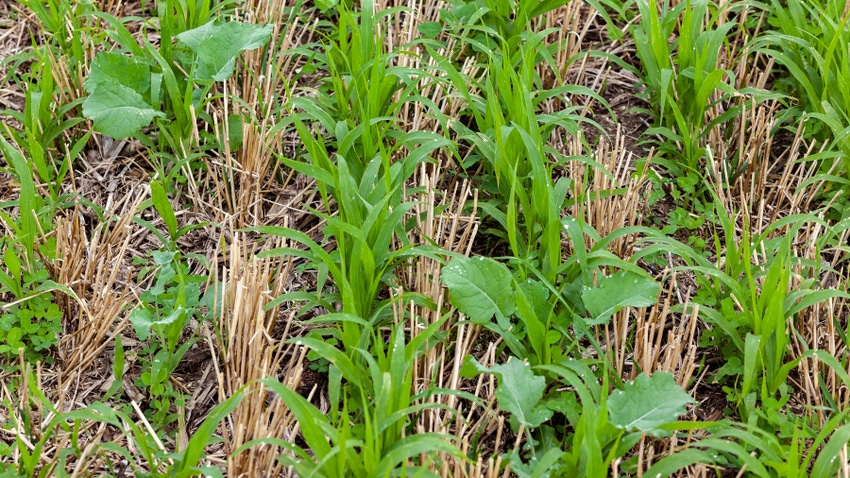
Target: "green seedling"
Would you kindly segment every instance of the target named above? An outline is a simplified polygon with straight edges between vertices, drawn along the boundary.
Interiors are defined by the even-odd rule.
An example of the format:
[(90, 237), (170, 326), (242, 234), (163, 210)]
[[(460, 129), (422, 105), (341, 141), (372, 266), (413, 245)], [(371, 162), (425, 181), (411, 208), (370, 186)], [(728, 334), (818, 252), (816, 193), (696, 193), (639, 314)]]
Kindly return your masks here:
[[(244, 446), (252, 446), (257, 443), (273, 443), (284, 447), (289, 452), (279, 457), (299, 474), (329, 477), (358, 476), (388, 476), (403, 470), (408, 476), (423, 472), (432, 462), (434, 453), (444, 453), (460, 458), (461, 454), (450, 436), (434, 433), (411, 433), (410, 415), (437, 405), (427, 403), (415, 404), (415, 400), (427, 397), (412, 394), (412, 360), (422, 352), (427, 342), (445, 321), (445, 319), (433, 324), (406, 344), (401, 326), (395, 328), (387, 345), (379, 333), (372, 335), (372, 353), (362, 348), (356, 352), (366, 359), (367, 369), (358, 368), (343, 352), (316, 338), (302, 338), (299, 342), (326, 357), (332, 364), (330, 391), (331, 411), (325, 415), (301, 396), (275, 381), (263, 382), (285, 401), (299, 422), (304, 439), (311, 453), (288, 442), (261, 439)], [(333, 321), (360, 319), (334, 314)]]
[(5, 207), (17, 206), (20, 217), (16, 219), (0, 211), (0, 221), (11, 234), (0, 240), (0, 250), (2, 254), (2, 263), (0, 269), (0, 293), (9, 293), (13, 299), (0, 306), (0, 355), (8, 361), (17, 355), (19, 350), (23, 350), (26, 358), (31, 361), (43, 360), (45, 352), (58, 343), (57, 333), (61, 330), (62, 313), (53, 299), (53, 292), (62, 292), (71, 297), (77, 297), (70, 289), (51, 280), (44, 261), (55, 256), (53, 243), (38, 244), (41, 233), (49, 224), (43, 224), (43, 198), (38, 194), (33, 177), (33, 171), (23, 154), (0, 134), (0, 148), (20, 183), (19, 200), (4, 204)]
[(143, 362), (146, 369), (140, 376), (137, 385), (148, 390), (152, 399), (153, 420), (162, 427), (179, 418), (171, 412), (171, 404), (181, 406), (184, 401), (183, 395), (175, 390), (170, 380), (170, 376), (177, 368), (182, 358), (196, 340), (190, 339), (180, 343), (189, 320), (200, 318), (201, 296), (200, 286), (206, 281), (206, 277), (188, 274), (188, 267), (179, 257), (179, 253), (166, 251), (152, 251), (154, 265), (158, 268), (155, 284), (140, 296), (143, 305), (133, 311), (130, 317), (136, 335), (142, 340), (153, 339), (143, 351), (147, 358)]
[[(435, 32), (440, 28), (445, 28), (461, 41), (469, 43), (475, 51), (482, 53), (496, 53), (509, 57), (512, 61), (521, 58), (520, 46), (532, 33), (532, 26), (535, 21), (549, 12), (567, 4), (568, 0), (473, 0), (455, 0), (448, 3), (447, 7), (440, 10), (440, 18), (444, 26), (439, 24), (426, 26)], [(551, 57), (546, 51), (543, 55)]]
[[(0, 472), (5, 471), (9, 477), (29, 477), (70, 476), (69, 469), (87, 469), (90, 465), (102, 470), (115, 460), (126, 460), (134, 475), (155, 478), (186, 478), (197, 475), (222, 477), (221, 471), (217, 467), (199, 465), (206, 447), (215, 441), (214, 433), (219, 424), (249, 393), (243, 388), (214, 407), (183, 449), (175, 449), (170, 452), (163, 448), (159, 437), (151, 436), (146, 427), (139, 424), (128, 414), (110, 407), (101, 402), (96, 402), (82, 409), (61, 413), (38, 387), (34, 374), (28, 370), (28, 393), (32, 403), (19, 404), (29, 421), (15, 425), (15, 429), (24, 431), (13, 443), (16, 458), (6, 470), (0, 463)], [(121, 438), (114, 441), (101, 441), (82, 423), (101, 424), (115, 429)], [(65, 444), (61, 450), (52, 449), (51, 444), (61, 435)], [(45, 458), (52, 455), (56, 459), (45, 462)]]
[[(58, 343), (58, 334), (62, 331), (61, 322), (63, 314), (53, 299), (53, 295), (47, 292), (48, 274), (46, 269), (40, 269), (34, 276), (27, 271), (15, 271), (21, 273), (21, 285), (24, 293), (16, 303), (7, 304), (0, 308), (0, 354), (9, 364), (17, 355), (20, 350), (24, 350), (24, 357), (31, 362), (43, 360), (46, 352)], [(12, 259), (11, 248), (7, 248), (4, 263), (7, 267), (17, 259)], [(44, 291), (38, 293), (39, 288)]]
[[(321, 306), (333, 311), (335, 303), (340, 304), (342, 311), (364, 319), (373, 324), (380, 324), (390, 310), (376, 301), (396, 265), (408, 257), (425, 254), (441, 260), (433, 247), (408, 245), (405, 217), (414, 203), (402, 202), (403, 187), (418, 167), (436, 152), (451, 145), (450, 141), (433, 133), (417, 132), (380, 137), (380, 131), (363, 124), (356, 124), (352, 129), (347, 121), (333, 122), (330, 116), (311, 102), (295, 102), (306, 110), (304, 115), (294, 114), (290, 117), (304, 146), (304, 162), (280, 157), (286, 166), (316, 180), (325, 211), (337, 211), (336, 215), (318, 211), (312, 211), (328, 223), (323, 232), (326, 239), (335, 241), (337, 249), (329, 253), (319, 244), (301, 232), (277, 227), (260, 227), (256, 231), (282, 236), (307, 247), (306, 252), (289, 248), (261, 253), (262, 257), (283, 254), (306, 258), (320, 275), (317, 294), (285, 294), (267, 307), (272, 307), (285, 300), (307, 300), (308, 306)], [(343, 322), (340, 341), (355, 361), (361, 359), (352, 353), (355, 348), (363, 348), (367, 342), (366, 330), (351, 322)], [(327, 141), (311, 131), (301, 116), (316, 122), (332, 132), (337, 148), (333, 153)], [(329, 275), (338, 292), (326, 295), (323, 289)], [(392, 247), (395, 240), (402, 244), (397, 250)], [(374, 149), (363, 148), (357, 145), (373, 145)], [(389, 139), (396, 139), (391, 144), (384, 144)]]
[[(55, 105), (59, 94), (59, 85), (55, 84), (51, 65), (46, 57), (40, 57), (39, 61), (32, 66), (30, 81), (20, 86), (25, 92), (24, 112), (5, 110), (0, 113), (11, 117), (21, 123), (23, 129), (19, 132), (4, 124), (5, 131), (21, 149), (26, 151), (38, 175), (48, 186), (53, 197), (58, 195), (57, 189), (70, 165), (55, 160), (57, 142), (61, 144), (64, 135), (71, 129), (84, 120), (80, 118), (65, 119), (80, 105), (83, 100), (77, 100), (65, 105)], [(74, 151), (71, 157), (76, 157), (82, 148), (78, 143), (68, 150), (60, 149), (59, 154)], [(82, 145), (89, 139), (86, 135)]]
[[(726, 256), (722, 267), (709, 261), (692, 249), (670, 238), (653, 238), (656, 243), (640, 250), (639, 257), (663, 249), (683, 257), (690, 265), (672, 270), (694, 271), (700, 286), (695, 302), (700, 304), (700, 314), (715, 328), (706, 335), (707, 345), (717, 345), (729, 362), (718, 372), (720, 376), (739, 377), (736, 387), (727, 389), (743, 417), (755, 420), (782, 421), (779, 410), (788, 398), (786, 380), (799, 359), (789, 360), (791, 330), (789, 325), (797, 314), (820, 302), (850, 297), (845, 291), (817, 288), (815, 279), (823, 269), (822, 264), (802, 261), (791, 257), (791, 241), (798, 230), (807, 222), (816, 222), (829, 229), (828, 225), (813, 215), (789, 216), (767, 227), (764, 234), (750, 238), (748, 226), (744, 223), (743, 236), (737, 239), (735, 221), (717, 204), (716, 209), (724, 230), (725, 244), (717, 239), (715, 245), (719, 257), (721, 249)], [(768, 242), (771, 232), (787, 226), (790, 232), (778, 240)], [(801, 275), (799, 285), (792, 291), (789, 281), (791, 277)], [(764, 417), (755, 413), (756, 399), (762, 404)], [(683, 310), (684, 306), (676, 306), (674, 310)]]
[[(339, 13), (339, 25), (336, 31), (337, 38), (326, 47), (324, 58), (330, 76), (318, 99), (318, 106), (329, 113), (335, 122), (344, 121), (349, 129), (353, 129), (359, 125), (366, 130), (356, 141), (359, 161), (351, 161), (350, 166), (356, 182), (360, 179), (366, 166), (363, 162), (367, 161), (377, 154), (383, 138), (393, 135), (391, 118), (395, 117), (403, 103), (408, 100), (416, 83), (410, 80), (418, 73), (411, 69), (388, 66), (394, 61), (395, 53), (389, 54), (385, 51), (384, 38), (377, 27), (386, 14), (375, 14), (372, 1), (365, 1), (358, 16), (341, 6)], [(394, 93), (401, 91), (400, 101), (393, 100)], [(407, 85), (401, 81), (407, 77)]]
[(674, 424), (668, 429), (678, 429), (692, 433), (696, 430), (706, 430), (712, 435), (708, 438), (692, 442), (654, 464), (645, 474), (649, 476), (671, 476), (680, 470), (697, 463), (728, 466), (747, 470), (750, 475), (764, 478), (783, 477), (801, 478), (812, 476), (835, 476), (842, 462), (841, 450), (850, 438), (850, 425), (845, 424), (849, 412), (845, 411), (834, 416), (820, 427), (808, 430), (803, 427), (796, 427), (789, 441), (777, 436), (774, 430), (765, 430), (749, 425), (730, 423), (701, 423), (685, 422)]
[(4, 213), (0, 213), (6, 227), (11, 229), (14, 234), (15, 242), (20, 245), (23, 253), (23, 264), (29, 270), (35, 269), (37, 259), (36, 254), (37, 239), (42, 228), (39, 217), (42, 209), (43, 199), (37, 192), (29, 164), (19, 150), (13, 146), (0, 133), (0, 147), (7, 161), (11, 163), (12, 168), (20, 184), (20, 196), (16, 203), (6, 203), (5, 206), (18, 206), (20, 216), (19, 221), (15, 221)]
[(157, 180), (151, 182), (152, 203), (166, 224), (168, 235), (160, 234), (152, 224), (137, 218), (138, 222), (157, 234), (166, 246), (166, 250), (158, 250), (151, 253), (156, 278), (153, 286), (140, 295), (141, 305), (132, 312), (130, 319), (136, 334), (141, 340), (153, 339), (144, 351), (148, 358), (146, 365), (149, 369), (142, 373), (138, 382), (139, 386), (148, 389), (151, 395), (154, 421), (163, 426), (178, 418), (170, 410), (172, 403), (180, 406), (184, 400), (183, 396), (173, 388), (169, 377), (177, 368), (183, 356), (194, 343), (193, 339), (180, 343), (187, 325), (193, 319), (201, 319), (201, 287), (207, 280), (206, 276), (190, 274), (188, 266), (177, 247), (177, 240), (187, 232), (205, 224), (191, 225), (178, 228), (177, 219), (164, 188)]
[(51, 0), (20, 0), (21, 4), (26, 7), (35, 15), (41, 27), (41, 34), (45, 36), (47, 40), (41, 54), (47, 54), (47, 50), (54, 52), (56, 57), (63, 57), (67, 59), (67, 63), (71, 70), (70, 79), (83, 78), (87, 61), (87, 46), (86, 41), (93, 30), (91, 19), (91, 15), (96, 9), (94, 2), (86, 1)]
[(470, 170), (480, 161), (486, 172), (484, 187), (495, 195), (493, 199), (481, 205), (482, 209), (501, 226), (502, 232), (496, 233), (510, 244), (512, 255), (519, 259), (536, 263), (548, 281), (554, 281), (561, 258), (561, 211), (567, 204), (567, 194), (571, 184), (569, 178), (553, 179), (553, 170), (567, 160), (552, 148), (543, 147), (555, 130), (559, 128), (569, 133), (580, 134), (579, 121), (586, 121), (576, 114), (578, 107), (570, 105), (552, 115), (539, 115), (535, 112), (542, 101), (563, 95), (584, 95), (604, 103), (595, 93), (584, 87), (569, 85), (542, 92), (537, 91), (536, 57), (534, 52), (540, 46), (541, 38), (537, 37), (520, 47), (524, 54), (517, 68), (496, 54), (489, 57), (489, 76), (477, 86), (484, 96), (472, 95), (470, 85), (476, 84), (472, 79), (466, 78), (450, 63), (429, 49), (451, 82), (466, 100), (477, 130), (472, 130), (457, 122), (451, 123), (461, 139), (475, 148), (463, 165)]
[[(706, 156), (706, 137), (716, 126), (730, 121), (743, 112), (741, 103), (732, 101), (735, 96), (750, 95), (758, 102), (775, 96), (751, 89), (736, 90), (734, 72), (722, 68), (722, 53), (730, 35), (737, 26), (734, 22), (719, 23), (724, 10), (709, 0), (690, 0), (673, 5), (667, 0), (637, 0), (642, 19), (631, 28), (642, 70), (637, 72), (646, 88), (646, 95), (651, 107), (649, 113), (655, 117), (654, 125), (646, 131), (645, 135), (655, 135), (659, 156), (653, 160), (666, 169), (680, 187), (689, 192), (684, 198), (684, 209), (690, 209), (692, 200), (697, 205), (702, 203), (704, 191), (693, 190), (693, 185), (703, 183), (708, 173), (703, 169), (703, 161)], [(715, 117), (709, 117), (708, 112), (717, 105), (732, 104)], [(733, 164), (730, 170), (735, 178), (743, 165)], [(678, 40), (670, 40), (678, 26)]]
[[(787, 77), (777, 80), (777, 87), (799, 101), (799, 105), (789, 105), (785, 115), (791, 118), (794, 129), (801, 118), (805, 120), (806, 136), (815, 138), (822, 142), (830, 141), (835, 149), (840, 151), (840, 175), (845, 178), (850, 174), (850, 87), (850, 69), (847, 59), (850, 54), (850, 32), (845, 3), (838, 0), (825, 0), (809, 1), (791, 0), (786, 2), (772, 1), (766, 4), (759, 4), (769, 15), (768, 23), (773, 29), (758, 37), (753, 42), (754, 50), (769, 55), (787, 71)], [(829, 170), (831, 161), (826, 161), (823, 170)]]
[(189, 160), (187, 158), (178, 163), (176, 168), (172, 169), (170, 174), (159, 180), (154, 179), (150, 182), (151, 196), (151, 200), (143, 202), (138, 209), (141, 211), (153, 205), (165, 224), (167, 229), (167, 234), (161, 233), (153, 224), (139, 217), (134, 217), (134, 222), (138, 223), (154, 234), (165, 247), (169, 251), (174, 252), (178, 251), (177, 241), (186, 234), (196, 229), (210, 225), (206, 222), (202, 222), (195, 224), (188, 224), (181, 227), (178, 223), (177, 219), (166, 190), (166, 185), (173, 179), (174, 169), (179, 169), (180, 165)]
[[(302, 121), (315, 122), (331, 134), (325, 137), (326, 146), (344, 157), (355, 184), (360, 183), (369, 163), (378, 156), (382, 158), (381, 167), (386, 171), (390, 166), (390, 158), (387, 154), (387, 146), (402, 141), (398, 118), (404, 105), (419, 99), (417, 92), (423, 72), (416, 69), (392, 65), (402, 62), (400, 57), (411, 54), (406, 50), (386, 51), (383, 25), (389, 22), (393, 9), (375, 13), (372, 2), (365, 2), (360, 12), (352, 12), (342, 5), (339, 11), (339, 22), (320, 53), (302, 47), (292, 52), (308, 56), (314, 67), (328, 70), (329, 75), (312, 98), (297, 97), (292, 99), (292, 105), (305, 112), (298, 115)], [(272, 131), (290, 126), (293, 120), (292, 116), (283, 119)], [(390, 189), (389, 175), (382, 178)], [(310, 152), (316, 162), (321, 156)], [(431, 110), (438, 110), (435, 105), (425, 105)]]
[[(80, 137), (75, 132), (77, 126), (85, 120), (76, 114), (83, 99), (67, 100), (68, 96), (76, 99), (75, 84), (65, 85), (63, 81), (73, 81), (84, 76), (87, 61), (83, 43), (90, 26), (85, 25), (86, 19), (93, 9), (91, 2), (73, 2), (54, 0), (45, 2), (25, 0), (21, 3), (30, 9), (44, 28), (42, 32), (47, 39), (42, 43), (34, 42), (30, 58), (32, 62), (27, 75), (13, 76), (13, 80), (24, 94), (24, 111), (10, 110), (0, 110), (0, 115), (12, 117), (21, 127), (17, 130), (4, 121), (3, 130), (18, 147), (23, 150), (36, 176), (49, 192), (47, 204), (51, 211), (67, 205), (70, 194), (61, 195), (60, 187), (73, 162), (89, 140), (90, 134)], [(68, 64), (67, 75), (56, 75), (57, 62)], [(68, 31), (75, 32), (69, 36)]]
[[(15, 220), (0, 211), (0, 219), (12, 233), (9, 245), (22, 255), (24, 271), (35, 273), (40, 268), (44, 258), (51, 259), (55, 257), (55, 238), (50, 238), (39, 244), (38, 237), (52, 229), (52, 221), (57, 210), (71, 204), (68, 200), (73, 194), (61, 194), (61, 185), (73, 162), (81, 152), (90, 138), (90, 132), (79, 139), (70, 149), (61, 152), (53, 146), (67, 130), (79, 122), (75, 120), (60, 121), (74, 105), (67, 106), (54, 113), (52, 103), (55, 90), (49, 67), (40, 63), (32, 69), (42, 71), (38, 84), (31, 84), (25, 95), (25, 112), (4, 112), (21, 122), (24, 131), (17, 131), (4, 124), (5, 131), (15, 144), (9, 142), (0, 130), (0, 150), (21, 185), (18, 201), (0, 202), (0, 209), (19, 206), (19, 219)], [(0, 277), (19, 299), (25, 295), (20, 286), (22, 275), (18, 274), (14, 280), (6, 274)], [(48, 190), (44, 197), (37, 188), (35, 179)], [(61, 162), (54, 159), (61, 153), (65, 156)], [(18, 286), (9, 286), (10, 281), (17, 282)]]

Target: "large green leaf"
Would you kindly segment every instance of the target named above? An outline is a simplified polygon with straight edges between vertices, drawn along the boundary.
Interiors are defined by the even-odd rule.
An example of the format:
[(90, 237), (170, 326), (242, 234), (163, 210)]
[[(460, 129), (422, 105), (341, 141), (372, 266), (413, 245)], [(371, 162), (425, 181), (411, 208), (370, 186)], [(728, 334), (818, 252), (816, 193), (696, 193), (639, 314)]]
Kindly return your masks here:
[(510, 272), (506, 266), (491, 259), (479, 256), (475, 258), (461, 258), (453, 260), (448, 266), (443, 269), (441, 276), (442, 282), (450, 289), (450, 303), (476, 323), (486, 323), (496, 314), (500, 314), (504, 317), (512, 314), (515, 310), (515, 303), (511, 286), (512, 278)]
[(155, 110), (148, 104), (138, 92), (113, 80), (99, 83), (97, 87), (83, 103), (83, 115), (94, 121), (94, 127), (97, 131), (117, 139), (123, 138), (137, 133), (142, 128), (149, 125), (154, 117), (164, 117), (163, 113)]
[(240, 52), (255, 49), (263, 46), (268, 42), (273, 30), (272, 25), (262, 26), (248, 23), (232, 22), (221, 23), (211, 22), (199, 27), (179, 34), (177, 38), (194, 52), (198, 57), (198, 68), (195, 74), (198, 79), (224, 81), (233, 73), (235, 66), (235, 61)]
[[(150, 183), (152, 200), (155, 208), (162, 218), (168, 229), (170, 238), (176, 242), (178, 225), (175, 213), (169, 200), (165, 189), (159, 181), (153, 180)], [(171, 259), (167, 262), (170, 263)]]
[(149, 66), (135, 59), (116, 53), (108, 53), (102, 52), (97, 55), (92, 63), (89, 75), (86, 79), (84, 85), (87, 92), (92, 93), (101, 85), (107, 83), (119, 84), (127, 87), (144, 96), (150, 89), (151, 75)]
[(490, 368), (485, 367), (473, 358), (469, 357), (462, 371), (465, 377), (477, 373), (490, 373), (500, 378), (495, 394), (501, 409), (512, 414), (512, 421), (517, 425), (524, 425), (530, 428), (538, 427), (552, 416), (553, 411), (541, 403), (546, 385), (545, 377), (535, 375), (528, 363), (512, 357), (504, 364), (498, 364)]
[(659, 426), (675, 421), (678, 417), (686, 412), (686, 405), (695, 401), (675, 381), (672, 374), (664, 372), (655, 372), (651, 377), (644, 374), (639, 375), (635, 380), (624, 384), (623, 389), (614, 391), (608, 399), (609, 419), (612, 424), (627, 431), (638, 430), (654, 436), (665, 436), (670, 434)]
[(630, 271), (621, 271), (615, 274), (598, 279), (596, 287), (585, 287), (581, 295), (584, 303), (591, 316), (587, 323), (592, 325), (605, 323), (613, 314), (626, 307), (647, 307), (655, 305), (660, 288), (656, 282), (649, 278)]

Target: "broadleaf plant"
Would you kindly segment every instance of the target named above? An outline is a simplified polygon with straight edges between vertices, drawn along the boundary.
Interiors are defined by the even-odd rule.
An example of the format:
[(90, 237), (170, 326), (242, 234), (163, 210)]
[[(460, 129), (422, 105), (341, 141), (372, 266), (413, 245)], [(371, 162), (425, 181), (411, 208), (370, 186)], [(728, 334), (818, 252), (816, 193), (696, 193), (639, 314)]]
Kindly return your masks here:
[(586, 321), (590, 325), (606, 323), (611, 316), (626, 307), (649, 307), (655, 304), (660, 288), (658, 284), (650, 278), (630, 271), (621, 271), (612, 275), (603, 277), (598, 280), (595, 288), (585, 287), (581, 295), (583, 301), (592, 318)]
[(512, 428), (517, 431), (519, 424), (529, 428), (538, 427), (552, 416), (552, 410), (540, 403), (546, 388), (546, 381), (544, 377), (535, 375), (528, 363), (512, 358), (505, 364), (497, 364), (489, 368), (485, 367), (472, 357), (468, 357), (465, 367), (465, 375), (475, 375), (479, 373), (489, 373), (499, 377), (499, 382), (495, 394), (500, 407), (511, 414)]
[(235, 22), (210, 22), (195, 29), (180, 33), (176, 38), (190, 48), (197, 56), (198, 61), (197, 65), (196, 78), (200, 80), (211, 80), (222, 82), (228, 79), (234, 71), (236, 58), (243, 51), (247, 51), (262, 47), (269, 41), (273, 28), (271, 24), (263, 27), (254, 24)]
[(101, 82), (84, 103), (83, 114), (88, 118), (94, 121), (94, 127), (102, 133), (115, 138), (123, 138), (131, 136), (150, 124), (155, 117), (165, 118), (162, 112), (154, 110), (141, 94), (131, 88), (112, 81)]
[(608, 399), (609, 415), (610, 422), (619, 428), (629, 431), (641, 431), (654, 436), (666, 436), (670, 433), (658, 427), (673, 421), (679, 416), (686, 412), (686, 406), (694, 401), (675, 381), (671, 374), (664, 372), (656, 372), (651, 376), (641, 374), (633, 381), (625, 382), (621, 390), (615, 390)]
[[(182, 54), (162, 55), (151, 47), (144, 49), (130, 48), (136, 55), (128, 57), (121, 53), (98, 53), (91, 67), (91, 72), (84, 86), (89, 96), (83, 104), (83, 115), (92, 120), (97, 131), (115, 138), (123, 138), (136, 135), (156, 118), (167, 140), (179, 139), (184, 145), (194, 129), (187, 119), (192, 117), (191, 110), (201, 111), (201, 102), (212, 81), (223, 82), (232, 75), (238, 55), (243, 51), (255, 49), (268, 43), (273, 27), (233, 21), (223, 22), (210, 22), (194, 29), (183, 32), (176, 36), (187, 48), (174, 50)], [(161, 51), (172, 52), (174, 39), (163, 37)], [(179, 123), (176, 128), (163, 128), (174, 122)], [(148, 144), (148, 138), (138, 137)]]
[(441, 276), (443, 282), (451, 291), (450, 302), (475, 323), (484, 323), (490, 320), (495, 315), (505, 317), (513, 313), (516, 307), (513, 297), (511, 273), (506, 266), (491, 259), (479, 256), (475, 258), (462, 258), (456, 259), (443, 269)]

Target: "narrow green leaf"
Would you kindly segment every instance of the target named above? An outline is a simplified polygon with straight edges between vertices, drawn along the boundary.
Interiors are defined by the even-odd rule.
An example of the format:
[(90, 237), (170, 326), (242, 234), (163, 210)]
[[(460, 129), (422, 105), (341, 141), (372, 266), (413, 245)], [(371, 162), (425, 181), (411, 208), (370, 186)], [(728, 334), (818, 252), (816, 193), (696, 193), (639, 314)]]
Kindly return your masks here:
[(243, 390), (219, 404), (214, 408), (210, 412), (197, 430), (193, 434), (188, 443), (180, 458), (175, 464), (175, 476), (179, 478), (185, 478), (197, 475), (195, 468), (203, 455), (204, 450), (219, 424), (226, 416), (232, 412), (245, 397), (249, 393)]
[(150, 183), (151, 193), (153, 204), (155, 208), (163, 219), (168, 229), (171, 240), (174, 241), (178, 238), (176, 237), (177, 229), (177, 220), (171, 204), (164, 188), (159, 181), (153, 180)]
[(123, 388), (123, 378), (125, 359), (123, 344), (120, 336), (116, 336), (115, 340), (113, 364), (112, 368), (113, 376), (113, 381), (103, 399), (104, 401), (111, 397)]
[(331, 447), (321, 425), (328, 425), (327, 417), (303, 397), (273, 378), (259, 381), (280, 397), (296, 417), (301, 428), (304, 439), (307, 445), (319, 460), (323, 460), (331, 454)]
[(4, 253), (4, 262), (13, 279), (20, 282), (21, 276), (21, 263), (17, 256), (17, 255), (13, 248), (9, 246), (6, 249)]
[(39, 292), (49, 292), (58, 291), (63, 293), (73, 299), (79, 301), (77, 294), (73, 290), (66, 286), (58, 283), (52, 280), (46, 280), (34, 289)]

